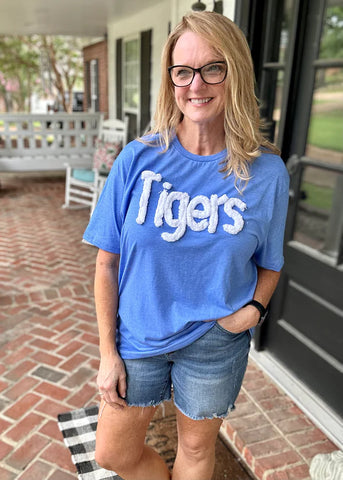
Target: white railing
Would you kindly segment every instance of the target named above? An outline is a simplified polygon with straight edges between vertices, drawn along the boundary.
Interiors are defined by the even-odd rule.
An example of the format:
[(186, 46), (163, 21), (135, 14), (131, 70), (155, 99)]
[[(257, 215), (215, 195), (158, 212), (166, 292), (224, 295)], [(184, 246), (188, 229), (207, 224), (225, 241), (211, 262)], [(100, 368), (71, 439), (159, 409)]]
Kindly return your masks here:
[(57, 170), (64, 169), (64, 162), (69, 161), (76, 163), (91, 165), (95, 146), (95, 140), (98, 134), (101, 115), (97, 113), (55, 113), (53, 114), (0, 114), (0, 171), (28, 171)]

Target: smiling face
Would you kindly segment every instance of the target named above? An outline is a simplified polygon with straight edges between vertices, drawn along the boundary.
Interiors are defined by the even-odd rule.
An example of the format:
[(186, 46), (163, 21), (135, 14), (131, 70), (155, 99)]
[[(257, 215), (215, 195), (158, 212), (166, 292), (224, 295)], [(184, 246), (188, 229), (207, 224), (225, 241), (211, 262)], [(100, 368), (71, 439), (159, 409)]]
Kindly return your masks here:
[[(214, 85), (207, 84), (202, 79), (199, 73), (196, 73), (192, 83), (188, 86), (184, 87), (174, 87), (175, 99), (178, 107), (184, 116), (183, 122), (188, 125), (194, 125), (205, 126), (211, 124), (211, 127), (216, 126), (223, 130), (224, 115), (225, 85), (226, 80), (222, 83)], [(199, 68), (212, 62), (225, 60), (217, 55), (206, 41), (198, 35), (190, 31), (188, 31), (181, 35), (175, 45), (172, 58), (173, 60), (173, 65), (181, 65)]]

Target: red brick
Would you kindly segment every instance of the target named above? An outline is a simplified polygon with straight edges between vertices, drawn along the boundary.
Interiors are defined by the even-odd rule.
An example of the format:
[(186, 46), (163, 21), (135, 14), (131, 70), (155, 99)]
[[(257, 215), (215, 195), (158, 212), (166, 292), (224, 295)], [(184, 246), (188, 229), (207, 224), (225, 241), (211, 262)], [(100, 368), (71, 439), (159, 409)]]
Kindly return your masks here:
[(23, 470), (35, 457), (38, 453), (42, 451), (45, 446), (49, 443), (49, 440), (38, 434), (35, 434), (30, 437), (17, 449), (13, 452), (7, 460), (7, 463), (14, 468), (19, 470)]
[(1, 392), (6, 389), (7, 389), (9, 385), (8, 383), (1, 380), (0, 381), (0, 392)]
[(48, 339), (54, 336), (56, 334), (48, 328), (36, 327), (38, 328), (32, 329), (30, 333), (35, 336), (43, 337), (44, 338), (48, 338)]
[(86, 333), (82, 335), (81, 340), (85, 341), (84, 342), (92, 344), (98, 346), (99, 344), (99, 339), (98, 335), (93, 335), (89, 333)]
[(66, 398), (70, 393), (69, 391), (65, 389), (51, 384), (47, 382), (42, 382), (42, 383), (38, 385), (35, 389), (36, 392), (44, 395), (55, 400), (62, 400)]
[(249, 415), (251, 416), (240, 417), (229, 419), (229, 421), (232, 425), (233, 428), (237, 430), (246, 430), (263, 426), (269, 423), (266, 417), (259, 413), (255, 413), (257, 414)]
[(57, 402), (54, 401), (50, 399), (46, 399), (38, 405), (34, 410), (48, 415), (51, 417), (56, 418), (58, 414), (66, 412), (70, 410), (70, 408), (64, 404)]
[(16, 338), (16, 339), (9, 342), (2, 347), (3, 348), (8, 351), (15, 351), (19, 348), (23, 346), (24, 344), (32, 339), (32, 336), (31, 336), (27, 334), (23, 334)]
[(7, 296), (0, 296), (0, 305), (3, 306), (7, 306), (13, 304), (14, 298), (10, 295)]
[(255, 390), (259, 390), (265, 387), (266, 383), (264, 379), (265, 378), (249, 379), (244, 378), (243, 384), (245, 389), (250, 392), (251, 392)]
[(77, 330), (71, 329), (67, 331), (66, 331), (62, 334), (54, 339), (60, 345), (65, 345), (69, 343), (71, 341), (75, 339), (81, 335), (81, 332)]
[(299, 447), (308, 445), (325, 440), (326, 438), (325, 434), (320, 430), (317, 428), (313, 428), (313, 429), (298, 433), (295, 433), (287, 436), (287, 440), (293, 444), (294, 446)]
[(97, 325), (96, 323), (92, 324), (83, 322), (79, 322), (77, 326), (78, 329), (84, 332), (87, 332), (92, 334), (96, 336), (98, 336), (98, 330)]
[(95, 310), (93, 314), (88, 314), (84, 312), (79, 312), (78, 310), (75, 315), (76, 318), (90, 323), (95, 323), (96, 321)]
[(0, 460), (1, 460), (5, 457), (12, 451), (13, 447), (10, 445), (6, 443), (1, 440), (0, 441)]
[(4, 468), (0, 467), (0, 476), (1, 480), (13, 480), (17, 479), (17, 474), (9, 471), (10, 470), (5, 470)]
[(72, 355), (77, 351), (81, 349), (84, 345), (84, 344), (78, 341), (72, 341), (67, 345), (57, 351), (58, 354), (61, 355), (68, 357)]
[(72, 372), (75, 368), (80, 366), (83, 363), (88, 360), (88, 356), (84, 355), (80, 353), (78, 353), (72, 357), (71, 358), (60, 365), (59, 364), (59, 368), (65, 370), (69, 372)]
[(281, 409), (289, 407), (293, 405), (294, 405), (292, 401), (289, 397), (283, 396), (279, 396), (275, 398), (268, 398), (264, 399), (259, 402), (263, 410), (267, 413), (271, 410), (277, 409)]
[(253, 444), (248, 447), (252, 455), (257, 458), (280, 453), (284, 451), (289, 450), (289, 446), (288, 442), (281, 437), (277, 438), (270, 440)]
[(44, 298), (42, 292), (31, 292), (29, 295), (30, 298), (32, 302), (39, 302), (43, 300)]
[(85, 367), (82, 367), (78, 369), (64, 382), (63, 381), (63, 386), (64, 386), (71, 389), (84, 384), (85, 382), (89, 382), (91, 377), (93, 377), (94, 372), (93, 372), (89, 369)]
[(94, 386), (87, 384), (86, 383), (76, 394), (69, 398), (68, 403), (69, 403), (74, 406), (80, 408), (84, 406), (93, 396), (97, 394), (97, 389), (94, 383)]
[(45, 421), (44, 417), (33, 412), (25, 417), (11, 429), (6, 433), (7, 437), (15, 441), (22, 439), (35, 429), (39, 425)]
[[(93, 345), (86, 345), (82, 350), (82, 352), (86, 354), (94, 357), (98, 359), (99, 359), (99, 348)], [(237, 405), (237, 400), (236, 403)]]
[(301, 458), (295, 451), (290, 450), (274, 455), (268, 456), (261, 458), (255, 459), (254, 473), (255, 473), (257, 477), (262, 478), (265, 472), (269, 470), (273, 470), (300, 462), (302, 462)]
[(37, 348), (44, 350), (51, 351), (56, 349), (57, 347), (58, 349), (58, 344), (44, 340), (38, 338), (34, 340), (29, 344)]
[(77, 475), (70, 474), (66, 472), (60, 470), (56, 470), (48, 479), (49, 480), (75, 480), (76, 476)]
[(232, 442), (234, 442), (234, 437), (235, 439), (236, 432), (231, 425), (231, 424), (224, 420), (223, 426), (222, 428), (224, 429), (225, 433), (231, 441)]
[(59, 314), (54, 314), (52, 318), (55, 321), (59, 321), (59, 325), (63, 325), (64, 322), (61, 322), (61, 320), (65, 320), (66, 318), (74, 313), (74, 310), (69, 308), (65, 308), (65, 309), (58, 313)]
[(246, 447), (243, 449), (242, 456), (249, 468), (253, 471), (254, 458), (251, 453), (249, 448), (247, 447)]
[(336, 450), (337, 450), (337, 446), (336, 446), (329, 440), (325, 440), (325, 441), (318, 443), (312, 445), (304, 448), (300, 449), (300, 453), (307, 459), (309, 460), (313, 458), (316, 454), (323, 454), (330, 453)]
[(56, 325), (54, 325), (54, 330), (58, 331), (59, 332), (63, 332), (73, 326), (74, 326), (75, 323), (76, 322), (71, 319), (63, 322), (58, 321)]
[(37, 460), (21, 474), (18, 478), (18, 480), (31, 480), (35, 479), (40, 480), (47, 479), (49, 474), (53, 470), (53, 466), (43, 462), (39, 460)]
[(42, 426), (38, 432), (44, 435), (45, 435), (50, 438), (54, 439), (58, 441), (63, 442), (63, 436), (60, 430), (56, 421), (57, 420), (50, 420)]
[(38, 362), (38, 363), (53, 366), (59, 365), (57, 364), (61, 362), (61, 358), (54, 355), (49, 354), (43, 351), (40, 351), (35, 353), (32, 357), (32, 358)]
[(18, 419), (26, 413), (35, 405), (41, 400), (41, 397), (33, 393), (29, 393), (23, 397), (12, 405), (8, 409), (4, 411), (4, 415), (14, 419)]
[(261, 412), (260, 411), (257, 407), (256, 404), (248, 400), (247, 402), (241, 403), (237, 406), (236, 405), (236, 409), (231, 412), (230, 413), (228, 417), (229, 421), (230, 421), (235, 418), (241, 417), (245, 417), (253, 415), (254, 415)]
[(265, 480), (310, 480), (309, 469), (308, 465), (302, 464), (303, 465), (294, 466), (286, 468), (285, 470), (272, 472), (266, 475)]
[(14, 299), (15, 303), (20, 304), (27, 304), (28, 302), (28, 295), (24, 294), (17, 294), (19, 295), (15, 295)]
[(244, 431), (242, 430), (238, 433), (243, 443), (247, 445), (264, 441), (279, 437), (280, 435), (277, 431), (273, 426), (274, 425), (269, 424), (259, 428)]
[(269, 387), (249, 392), (252, 397), (257, 401), (259, 401), (274, 397), (281, 396), (282, 396), (276, 386), (269, 386)]
[(0, 417), (0, 433), (3, 434), (7, 429), (13, 425), (14, 424)]
[(100, 360), (98, 359), (91, 359), (89, 362), (89, 364), (90, 368), (96, 371), (100, 370), (99, 369), (100, 364)]
[(294, 418), (297, 417), (304, 417), (303, 413), (299, 408), (294, 405), (290, 407), (285, 409), (279, 409), (268, 412), (268, 416), (272, 421), (274, 423), (278, 423), (281, 421)]
[(248, 367), (247, 370), (244, 376), (244, 382), (252, 380), (261, 379), (261, 378), (265, 380), (265, 384), (266, 384), (271, 381), (269, 381), (268, 377), (265, 377), (265, 376), (261, 370), (253, 370)]
[(288, 419), (277, 423), (278, 428), (285, 434), (293, 433), (302, 431), (307, 430), (311, 427), (312, 427), (312, 424), (307, 418), (303, 417), (298, 417), (292, 418), (292, 417)]
[(38, 367), (36, 363), (30, 360), (28, 360), (21, 363), (11, 370), (5, 375), (6, 378), (13, 381), (17, 381), (19, 380), (31, 370), (36, 367)]
[(25, 377), (16, 383), (13, 387), (6, 391), (5, 396), (10, 399), (15, 400), (25, 393), (33, 388), (39, 381), (36, 379), (32, 377)]
[(67, 470), (71, 472), (76, 472), (76, 466), (72, 463), (71, 456), (68, 449), (64, 445), (57, 443), (53, 443), (41, 454), (40, 458), (45, 460), (51, 463), (56, 464), (61, 468)]
[(26, 346), (24, 346), (24, 347), (18, 350), (7, 356), (4, 360), (4, 361), (7, 365), (13, 365), (24, 359), (28, 359), (27, 358), (33, 351), (33, 349)]

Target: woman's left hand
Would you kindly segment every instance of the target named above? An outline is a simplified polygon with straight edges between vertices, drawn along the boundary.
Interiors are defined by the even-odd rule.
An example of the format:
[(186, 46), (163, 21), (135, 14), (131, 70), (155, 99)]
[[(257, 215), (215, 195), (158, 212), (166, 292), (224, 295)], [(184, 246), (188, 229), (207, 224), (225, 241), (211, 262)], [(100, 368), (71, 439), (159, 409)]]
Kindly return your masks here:
[(217, 319), (217, 323), (222, 327), (232, 333), (240, 333), (249, 329), (257, 325), (260, 317), (259, 311), (252, 305), (249, 305), (242, 308), (230, 315)]

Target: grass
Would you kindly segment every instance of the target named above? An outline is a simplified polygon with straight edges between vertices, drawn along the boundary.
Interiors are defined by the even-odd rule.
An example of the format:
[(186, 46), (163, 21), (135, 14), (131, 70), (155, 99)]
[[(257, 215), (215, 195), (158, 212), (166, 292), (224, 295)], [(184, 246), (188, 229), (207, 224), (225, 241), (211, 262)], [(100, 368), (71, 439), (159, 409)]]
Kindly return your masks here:
[(301, 190), (306, 193), (306, 199), (301, 201), (304, 202), (308, 205), (326, 211), (330, 211), (331, 209), (333, 192), (332, 188), (319, 186), (307, 182), (303, 182), (302, 185)]
[(343, 151), (343, 112), (340, 110), (334, 110), (336, 111), (324, 112), (312, 115), (309, 131), (308, 142), (310, 144), (320, 148), (338, 151)]

